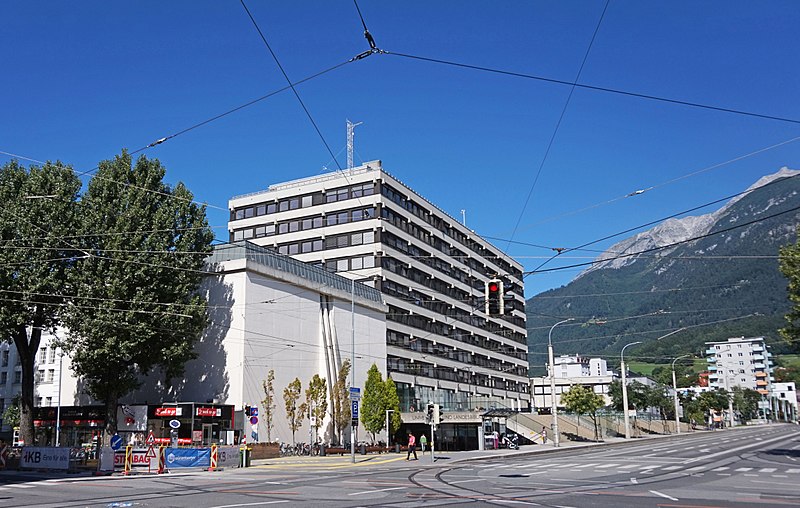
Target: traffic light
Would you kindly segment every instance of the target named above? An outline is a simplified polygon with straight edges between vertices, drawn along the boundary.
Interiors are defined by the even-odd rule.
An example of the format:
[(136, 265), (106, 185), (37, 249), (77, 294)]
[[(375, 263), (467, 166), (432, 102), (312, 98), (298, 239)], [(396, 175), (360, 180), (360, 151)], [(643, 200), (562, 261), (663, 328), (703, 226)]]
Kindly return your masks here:
[(245, 417), (249, 417), (250, 416), (251, 408), (249, 405), (245, 405), (244, 408), (244, 415)]
[(433, 407), (433, 416), (432, 420), (434, 425), (439, 425), (441, 420), (440, 408), (440, 404), (434, 404)]
[(426, 407), (426, 423), (430, 424), (434, 423), (435, 405), (432, 403), (428, 403)]
[(487, 315), (494, 316), (498, 316), (504, 314), (504, 299), (503, 295), (504, 291), (503, 285), (504, 285), (503, 281), (495, 278), (490, 280), (485, 283), (485, 311)]

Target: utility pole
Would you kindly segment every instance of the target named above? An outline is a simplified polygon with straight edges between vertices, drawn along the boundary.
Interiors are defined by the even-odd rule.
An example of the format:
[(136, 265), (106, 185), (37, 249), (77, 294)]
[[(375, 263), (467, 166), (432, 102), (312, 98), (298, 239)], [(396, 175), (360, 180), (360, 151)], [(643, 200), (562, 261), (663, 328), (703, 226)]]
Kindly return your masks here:
[(359, 125), (363, 124), (363, 122), (354, 123), (346, 119), (347, 135), (347, 169), (352, 169), (354, 166), (353, 158), (354, 150), (354, 128)]
[(558, 427), (557, 404), (555, 389), (555, 375), (554, 354), (551, 337), (554, 329), (559, 325), (563, 323), (569, 322), (574, 320), (574, 318), (568, 318), (554, 324), (550, 329), (548, 335), (548, 352), (550, 368), (551, 404), (551, 409), (553, 425), (552, 427), (553, 433), (553, 440), (555, 448), (560, 446), (560, 441)]
[(628, 344), (623, 347), (621, 353), (621, 370), (622, 388), (623, 402), (624, 424), (624, 429), (625, 439), (630, 439), (630, 430), (628, 408), (627, 383), (626, 374), (626, 369), (624, 359), (624, 351), (627, 347), (638, 344), (641, 344), (641, 341), (636, 341)]

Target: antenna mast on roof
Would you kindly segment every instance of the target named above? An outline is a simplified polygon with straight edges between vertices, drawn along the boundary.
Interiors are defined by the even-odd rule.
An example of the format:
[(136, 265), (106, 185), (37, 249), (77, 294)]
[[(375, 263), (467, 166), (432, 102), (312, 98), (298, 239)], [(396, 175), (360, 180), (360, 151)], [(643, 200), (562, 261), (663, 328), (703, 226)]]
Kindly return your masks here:
[(346, 119), (347, 133), (347, 168), (351, 170), (354, 166), (353, 160), (354, 146), (354, 128), (357, 126), (362, 124), (363, 122), (354, 123)]

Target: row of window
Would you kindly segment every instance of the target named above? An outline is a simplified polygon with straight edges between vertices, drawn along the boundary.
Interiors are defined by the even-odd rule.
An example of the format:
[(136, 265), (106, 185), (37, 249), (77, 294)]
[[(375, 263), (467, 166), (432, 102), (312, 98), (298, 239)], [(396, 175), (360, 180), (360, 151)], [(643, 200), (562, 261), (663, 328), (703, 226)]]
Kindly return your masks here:
[(376, 185), (372, 182), (330, 190), (326, 192), (320, 192), (299, 196), (295, 196), (277, 201), (264, 202), (235, 209), (231, 211), (231, 220), (239, 220), (309, 207), (325, 203), (329, 203), (358, 198), (374, 194)]
[[(8, 382), (9, 374), (6, 370), (0, 373), (0, 386), (6, 385)], [(16, 369), (13, 373), (13, 384), (17, 384), (21, 383), (21, 371)]]
[(319, 238), (281, 244), (276, 248), (280, 253), (286, 255), (294, 255), (353, 246), (375, 243), (375, 233), (372, 231), (360, 231), (358, 232), (330, 236), (323, 239)]
[(423, 220), (435, 228), (468, 248), (474, 252), (480, 257), (493, 260), (499, 266), (501, 270), (519, 279), (523, 276), (520, 269), (512, 265), (504, 259), (497, 256), (478, 242), (473, 239), (468, 237), (456, 228), (451, 226), (441, 218), (433, 214), (410, 199), (400, 192), (388, 185), (384, 183), (381, 186), (381, 193), (390, 200), (409, 212)]
[(374, 218), (376, 214), (375, 208), (359, 208), (330, 214), (325, 216), (321, 215), (300, 218), (276, 223), (260, 225), (236, 230), (231, 233), (231, 241), (237, 241), (259, 238), (320, 228), (327, 226), (357, 222)]
[[(491, 368), (514, 375), (527, 376), (527, 367), (514, 365), (496, 360), (490, 361), (485, 358), (486, 354), (476, 353), (436, 342), (426, 338), (418, 337), (412, 338), (407, 334), (394, 330), (387, 330), (387, 344), (394, 346), (451, 360), (466, 364), (476, 365)], [(470, 345), (475, 346), (511, 357), (526, 360), (527, 354), (523, 351), (518, 351), (514, 348), (502, 344), (485, 337), (472, 335), (467, 337), (475, 340), (466, 341), (457, 336), (455, 339)]]
[(55, 371), (56, 370), (52, 369), (45, 370), (41, 369), (36, 371), (35, 378), (35, 383), (54, 383)]
[(390, 355), (387, 358), (387, 369), (391, 372), (398, 372), (435, 379), (451, 381), (473, 385), (499, 389), (515, 392), (528, 393), (528, 383), (504, 379), (475, 372), (469, 370), (455, 369), (448, 367), (439, 367), (427, 362), (418, 360), (412, 361), (406, 358), (395, 357)]
[(372, 255), (366, 255), (360, 256), (342, 258), (330, 259), (326, 260), (324, 266), (328, 271), (347, 271), (371, 268), (375, 268), (375, 257)]

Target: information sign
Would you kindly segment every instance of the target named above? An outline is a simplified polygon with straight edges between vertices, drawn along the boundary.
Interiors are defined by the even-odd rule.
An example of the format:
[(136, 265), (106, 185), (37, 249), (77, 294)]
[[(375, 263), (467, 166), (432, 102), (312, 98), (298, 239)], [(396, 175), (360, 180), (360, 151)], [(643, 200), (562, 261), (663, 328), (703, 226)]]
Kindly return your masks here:
[(180, 427), (181, 423), (179, 420), (175, 419), (171, 420), (170, 419), (169, 426), (173, 429), (177, 429)]
[(358, 400), (354, 400), (352, 402), (351, 400), (351, 405), (352, 419), (357, 420), (359, 416), (359, 404)]
[(112, 449), (116, 451), (117, 450), (121, 448), (123, 441), (122, 437), (121, 437), (117, 434), (116, 434), (111, 437), (110, 441), (110, 445)]

